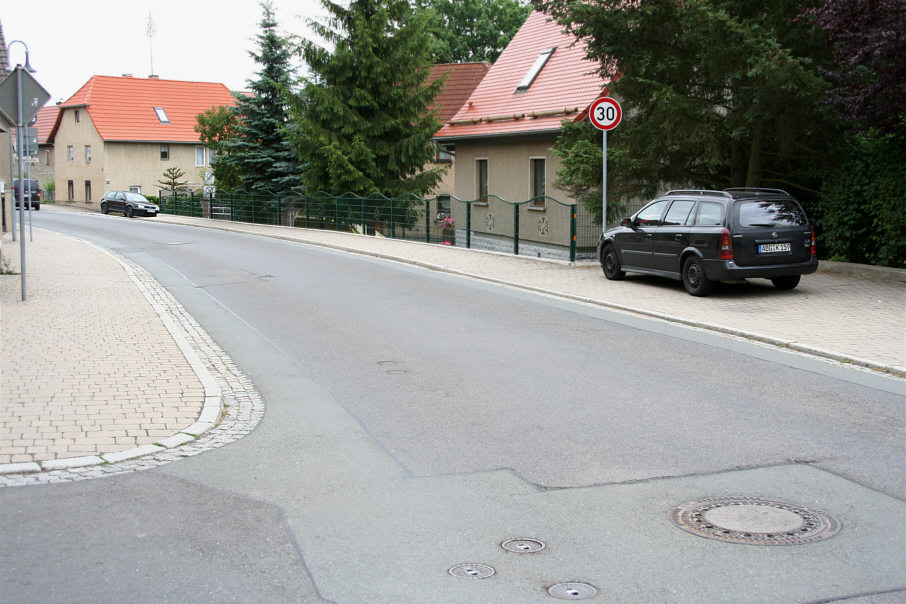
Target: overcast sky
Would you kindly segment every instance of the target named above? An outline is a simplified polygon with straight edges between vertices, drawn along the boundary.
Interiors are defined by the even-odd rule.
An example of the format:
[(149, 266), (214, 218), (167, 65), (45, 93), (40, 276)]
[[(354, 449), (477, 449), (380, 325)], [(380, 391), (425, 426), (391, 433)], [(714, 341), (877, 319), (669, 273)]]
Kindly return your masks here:
[[(28, 47), (35, 78), (51, 95), (50, 103), (68, 99), (93, 75), (99, 75), (147, 77), (151, 73), (152, 57), (154, 73), (165, 79), (220, 82), (232, 90), (247, 89), (246, 80), (255, 79), (256, 65), (248, 53), (256, 49), (254, 38), (260, 32), (261, 8), (258, 0), (87, 0), (80, 2), (69, 0), (4, 0), (0, 18), (7, 44), (21, 39)], [(305, 19), (325, 15), (319, 0), (272, 0), (280, 32), (312, 37)], [(13, 66), (26, 62), (23, 44), (15, 44), (10, 48), (9, 61)], [(157, 34), (150, 40), (146, 35), (150, 12)]]

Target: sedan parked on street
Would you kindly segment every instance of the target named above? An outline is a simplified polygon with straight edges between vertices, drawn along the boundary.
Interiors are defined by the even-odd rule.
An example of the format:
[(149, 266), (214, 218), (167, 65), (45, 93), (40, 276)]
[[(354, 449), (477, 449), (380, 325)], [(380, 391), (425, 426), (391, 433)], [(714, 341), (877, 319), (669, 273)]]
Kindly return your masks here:
[(152, 217), (156, 216), (159, 212), (159, 207), (140, 194), (127, 191), (107, 191), (102, 198), (100, 205), (100, 209), (103, 214), (111, 212), (120, 212), (130, 218), (134, 215), (140, 215)]
[(783, 190), (746, 188), (721, 191), (693, 190), (671, 191), (648, 204), (633, 216), (622, 220), (620, 226), (602, 233), (598, 246), (598, 256), (607, 279), (620, 280), (630, 271), (681, 280), (688, 293), (695, 296), (707, 295), (715, 282), (755, 278), (769, 278), (777, 289), (793, 289), (798, 285), (801, 275), (814, 273), (817, 269), (814, 228), (798, 201)]

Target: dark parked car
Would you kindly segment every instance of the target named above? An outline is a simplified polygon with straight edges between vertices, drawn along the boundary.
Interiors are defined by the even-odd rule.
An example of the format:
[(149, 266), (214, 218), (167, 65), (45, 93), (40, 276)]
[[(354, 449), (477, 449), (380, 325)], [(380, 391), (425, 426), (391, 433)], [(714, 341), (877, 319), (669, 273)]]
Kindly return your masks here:
[(140, 194), (127, 191), (107, 191), (102, 198), (100, 205), (101, 212), (105, 214), (112, 212), (121, 212), (127, 217), (131, 217), (134, 215), (141, 215), (153, 217), (159, 213), (159, 207)]
[(612, 280), (622, 279), (628, 271), (662, 276), (682, 281), (687, 291), (694, 296), (706, 296), (715, 282), (761, 277), (771, 280), (777, 289), (792, 289), (798, 285), (801, 275), (814, 273), (818, 266), (815, 247), (814, 228), (797, 200), (784, 191), (776, 189), (728, 189), (724, 191), (690, 190), (671, 191), (651, 202), (630, 218), (623, 219), (620, 226), (603, 233), (598, 244), (598, 256), (606, 277)]
[[(26, 203), (25, 208), (30, 208), (36, 210), (40, 210), (41, 192), (37, 179), (25, 179), (26, 186), (23, 194), (23, 198)], [(17, 178), (13, 180), (13, 191), (15, 203), (15, 207), (19, 209), (20, 189), (20, 179)]]

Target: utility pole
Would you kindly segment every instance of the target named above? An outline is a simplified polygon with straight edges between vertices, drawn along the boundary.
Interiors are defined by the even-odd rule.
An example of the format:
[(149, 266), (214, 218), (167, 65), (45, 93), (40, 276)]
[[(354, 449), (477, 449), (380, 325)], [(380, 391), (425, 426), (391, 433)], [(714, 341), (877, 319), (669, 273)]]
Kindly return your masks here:
[(157, 31), (153, 21), (152, 15), (149, 11), (147, 26), (146, 27), (146, 34), (149, 39), (149, 43), (150, 65), (151, 69), (149, 75), (151, 76), (155, 75), (154, 71), (153, 62), (153, 37), (156, 35)]

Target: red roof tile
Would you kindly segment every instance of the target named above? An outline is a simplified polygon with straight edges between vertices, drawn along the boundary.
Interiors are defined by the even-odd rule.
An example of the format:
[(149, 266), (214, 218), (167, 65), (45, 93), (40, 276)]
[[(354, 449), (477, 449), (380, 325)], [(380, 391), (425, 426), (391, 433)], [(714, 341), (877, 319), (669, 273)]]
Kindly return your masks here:
[(427, 81), (432, 82), (446, 74), (447, 76), (443, 87), (435, 98), (431, 108), (437, 110), (437, 119), (442, 123), (452, 118), (467, 100), (491, 67), (488, 62), (471, 62), (469, 63), (448, 63), (433, 65)]
[(60, 111), (60, 107), (56, 105), (50, 105), (40, 109), (36, 117), (36, 122), (35, 126), (38, 131), (38, 140), (39, 144), (48, 144), (51, 142), (50, 138), (51, 132), (55, 124), (57, 116)]
[[(219, 83), (194, 82), (126, 77), (94, 76), (60, 107), (85, 107), (100, 135), (106, 141), (199, 142), (199, 135), (194, 129), (197, 115), (215, 106), (235, 104), (234, 99), (227, 87)], [(155, 111), (156, 106), (165, 110), (170, 123), (161, 123)]]
[[(464, 105), (434, 136), (441, 139), (449, 139), (559, 131), (562, 119), (582, 117), (591, 102), (601, 95), (608, 83), (597, 74), (597, 63), (587, 59), (584, 45), (544, 14), (536, 11), (531, 14)], [(536, 60), (541, 52), (552, 47), (557, 48), (531, 86), (525, 91), (517, 92), (517, 87)]]

